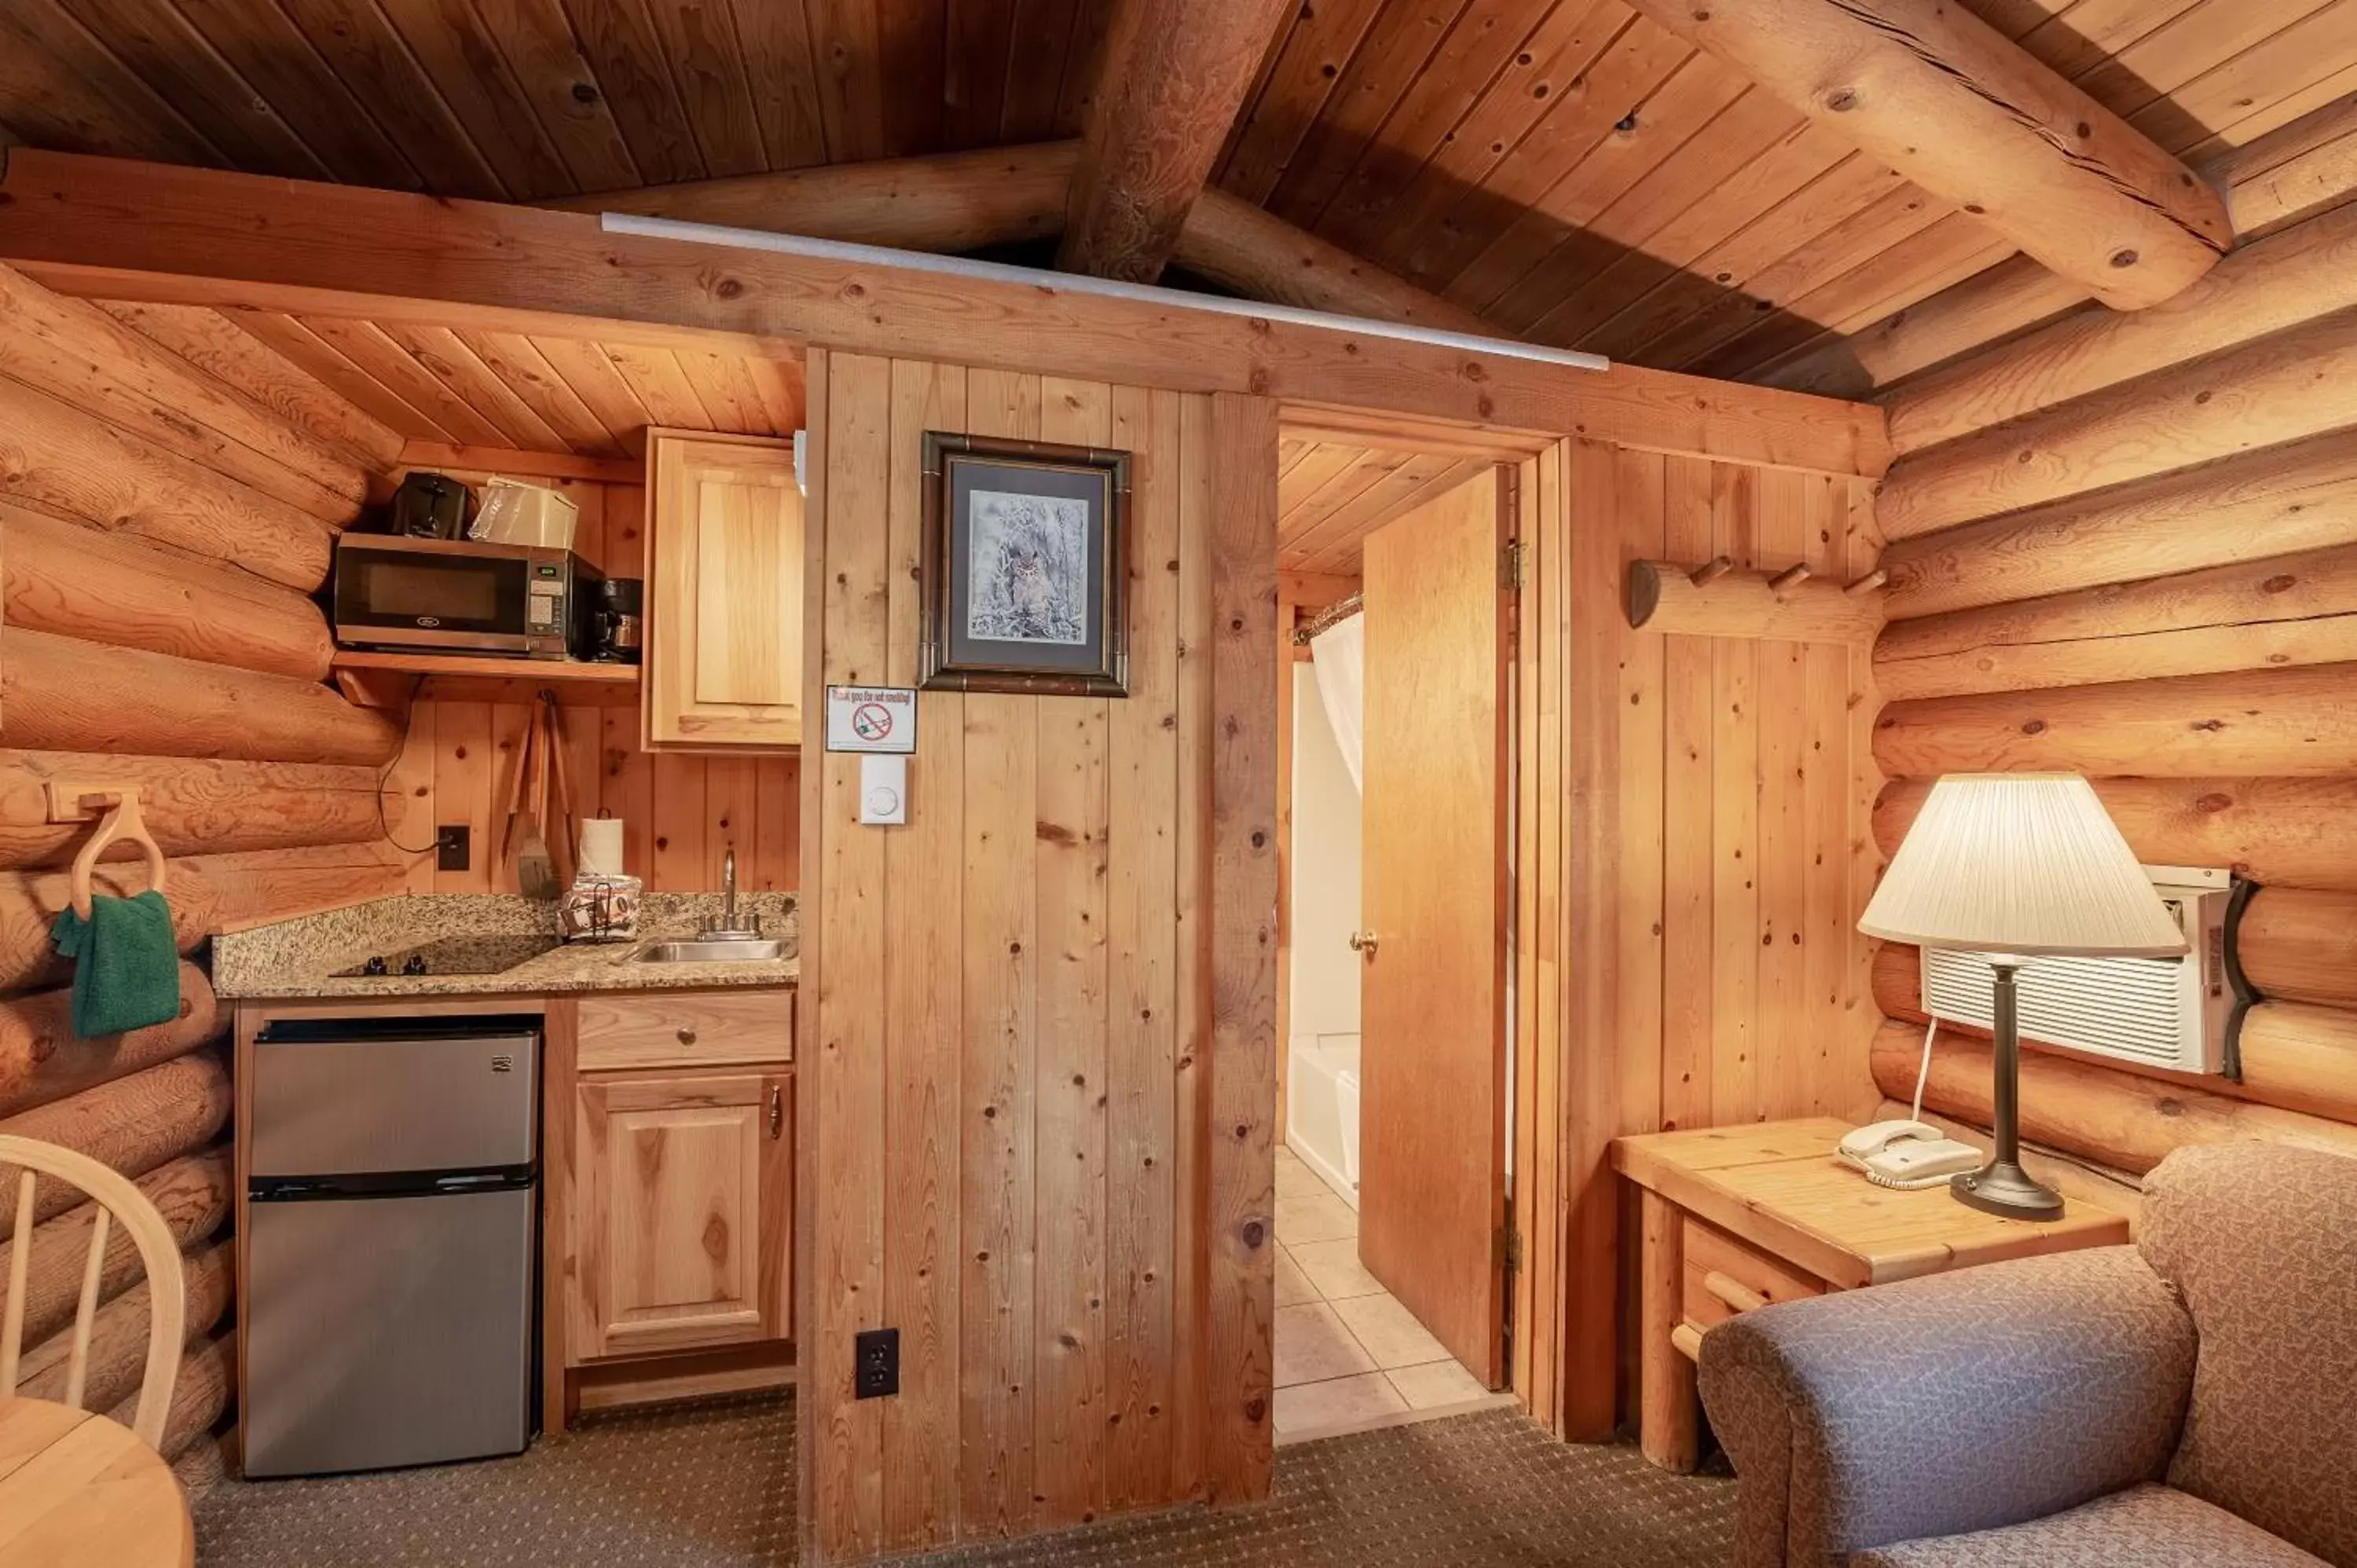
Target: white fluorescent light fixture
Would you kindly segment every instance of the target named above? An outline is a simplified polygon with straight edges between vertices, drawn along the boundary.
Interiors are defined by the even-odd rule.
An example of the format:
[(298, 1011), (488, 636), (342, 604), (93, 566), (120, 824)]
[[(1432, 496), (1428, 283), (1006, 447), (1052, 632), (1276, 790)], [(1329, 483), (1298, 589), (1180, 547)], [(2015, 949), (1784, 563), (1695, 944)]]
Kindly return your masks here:
[(625, 213), (600, 213), (602, 230), (608, 232), (763, 251), (822, 261), (870, 265), (1110, 298), (1157, 307), (1275, 322), (1418, 344), (1501, 359), (1512, 359), (1594, 371), (1609, 370), (1609, 359), (1583, 351), (1364, 317), (1192, 293), (1187, 291), (939, 254)]

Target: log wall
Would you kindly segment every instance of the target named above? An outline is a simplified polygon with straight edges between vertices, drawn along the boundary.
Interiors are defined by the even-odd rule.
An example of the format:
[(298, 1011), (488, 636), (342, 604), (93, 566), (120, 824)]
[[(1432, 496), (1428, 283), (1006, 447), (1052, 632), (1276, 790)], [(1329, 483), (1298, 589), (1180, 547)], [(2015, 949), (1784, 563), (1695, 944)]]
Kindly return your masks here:
[[(2243, 1081), (2148, 1071), (2046, 1048), (2028, 1053), (2023, 1094), (2026, 1135), (2110, 1169), (2138, 1176), (2179, 1144), (2253, 1136), (2357, 1152), (2357, 416), (2343, 363), (2354, 341), (2347, 261), (2357, 246), (2357, 207), (2340, 207), (2245, 247), (2166, 309), (2130, 318), (2093, 307), (1910, 386), (1888, 400), (1900, 451), (1880, 500), (1890, 620), (1876, 646), (1876, 756), (1889, 777), (1872, 823), (1880, 849), (1893, 851), (1941, 772), (2063, 768), (2086, 773), (2134, 849), (2147, 863), (2231, 867), (2265, 886), (2250, 904), (2240, 943), (2246, 972), (2266, 997), (2244, 1025)], [(1912, 1096), (1922, 1023), (1913, 949), (1892, 947), (1878, 956), (1874, 996), (1889, 1020), (1871, 1055), (1874, 1082), (1895, 1101)], [(1987, 1047), (1968, 1030), (1943, 1028), (1925, 1101), (1934, 1112), (1986, 1125)]]
[[(625, 864), (656, 891), (717, 890), (724, 850), (735, 845), (740, 889), (791, 890), (799, 885), (800, 757), (650, 754), (642, 748), (635, 688), (596, 688), (608, 698), (585, 698), (583, 687), (559, 685), (557, 691), (577, 815), (616, 815), (625, 822)], [(429, 852), (409, 856), (407, 886), (414, 892), (478, 893), (540, 890), (537, 852), (521, 831), (511, 850), (502, 847), (506, 794), (531, 716), (529, 682), (450, 683), (437, 680), (411, 705), (405, 740), (388, 779), (392, 840), (405, 851), (432, 845), (437, 824), (468, 824), (475, 849), (466, 871), (438, 871)], [(561, 489), (580, 510), (575, 549), (609, 576), (642, 576), (645, 489), (587, 479), (537, 479)], [(472, 484), (488, 476), (477, 470), (437, 468)]]
[[(228, 1411), (231, 1294), (228, 1022), (203, 970), (205, 935), (224, 923), (270, 919), (401, 888), (404, 865), (382, 842), (377, 772), (399, 749), (399, 725), (323, 685), (332, 642), (315, 602), (336, 532), (357, 515), (367, 480), (353, 458), (116, 319), (0, 270), (0, 1130), (74, 1147), (134, 1177), (184, 1244), (188, 1338), (164, 1451), (193, 1451)], [(98, 1040), (75, 1039), (48, 928), (68, 897), (65, 870), (89, 826), (48, 822), (49, 782), (138, 785), (145, 818), (171, 862), (168, 893), (182, 953), (180, 1016), (164, 1025)], [(13, 1237), (13, 1211), (0, 1222), (9, 1248), (28, 1243), (26, 1391), (58, 1397), (94, 1208), (68, 1189), (42, 1187), (32, 1238)], [(148, 1286), (120, 1230), (102, 1263), (86, 1402), (127, 1422), (144, 1354)], [(145, 868), (127, 847), (101, 866), (101, 886), (127, 893), (145, 886)]]

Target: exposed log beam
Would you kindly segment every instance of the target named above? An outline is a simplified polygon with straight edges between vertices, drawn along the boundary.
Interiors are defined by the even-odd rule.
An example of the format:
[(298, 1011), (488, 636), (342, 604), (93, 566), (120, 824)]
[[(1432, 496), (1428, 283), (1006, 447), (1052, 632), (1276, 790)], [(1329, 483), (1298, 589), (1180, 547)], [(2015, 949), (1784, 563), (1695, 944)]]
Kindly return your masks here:
[[(679, 183), (544, 203), (550, 208), (588, 212), (614, 211), (951, 254), (1057, 235), (1064, 226), (1068, 191), (1082, 144), (1065, 141)], [(1490, 336), (1511, 337), (1480, 317), (1248, 202), (1208, 188), (1188, 211), (1171, 259), (1189, 271), (1253, 300)]]
[(1068, 200), (1068, 219), (1057, 264), (1063, 270), (1148, 284), (1156, 280), (1176, 248), (1181, 228), (1200, 195), (1278, 21), (1295, 0), (1121, 0), (1100, 67), (1100, 84)]
[[(1988, 348), (2090, 302), (2090, 292), (2051, 273), (2027, 255), (2017, 255), (1899, 310), (1855, 334), (1828, 341), (1774, 368), (1760, 380), (1770, 384), (1840, 396), (1864, 396)], [(2203, 166), (2203, 172), (2223, 191), (2237, 243), (2251, 242), (2347, 202), (2357, 191), (2357, 93), (2348, 94)]]
[(1963, 6), (1923, 0), (1637, 0), (1635, 8), (1706, 49), (1922, 187), (1975, 214), (2030, 254), (2116, 308), (2139, 309), (2169, 297), (2204, 274), (2233, 241), (2222, 199), (2185, 166)]
[(1060, 374), (1082, 362), (1105, 378), (1179, 391), (1232, 392), (1494, 427), (1587, 436), (1644, 449), (1824, 473), (1878, 475), (1889, 462), (1882, 413), (1869, 406), (1621, 365), (1591, 371), (1457, 348), (1372, 338), (1353, 328), (1202, 314), (1059, 289), (1044, 282), (952, 279), (895, 266), (605, 231), (587, 215), (198, 169), (16, 149), (0, 176), (0, 256), (57, 291), (86, 295), (548, 333), (602, 340), (744, 344), (747, 351), (787, 355), (808, 344)]
[(870, 161), (649, 187), (550, 201), (545, 206), (584, 212), (616, 211), (946, 254), (1056, 236), (1063, 228), (1066, 199), (1080, 153), (1080, 141), (1065, 141)]

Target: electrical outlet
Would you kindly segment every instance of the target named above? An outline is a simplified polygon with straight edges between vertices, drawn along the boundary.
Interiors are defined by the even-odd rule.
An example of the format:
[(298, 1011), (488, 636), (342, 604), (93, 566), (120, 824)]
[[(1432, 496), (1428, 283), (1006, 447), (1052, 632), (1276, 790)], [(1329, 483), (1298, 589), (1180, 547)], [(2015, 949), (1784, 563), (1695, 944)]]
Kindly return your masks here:
[(469, 870), (471, 829), (468, 824), (448, 824), (438, 827), (436, 843), (437, 870), (457, 872)]
[(855, 1338), (855, 1398), (865, 1399), (895, 1395), (899, 1392), (899, 1343), (898, 1328), (883, 1328), (859, 1332)]

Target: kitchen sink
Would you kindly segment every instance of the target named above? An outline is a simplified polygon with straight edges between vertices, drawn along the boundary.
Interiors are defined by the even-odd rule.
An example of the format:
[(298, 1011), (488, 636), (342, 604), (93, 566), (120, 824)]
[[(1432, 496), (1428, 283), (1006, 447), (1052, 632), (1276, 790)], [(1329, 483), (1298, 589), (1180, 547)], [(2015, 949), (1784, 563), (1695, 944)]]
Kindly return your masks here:
[(636, 953), (632, 961), (656, 963), (772, 961), (787, 956), (785, 941), (774, 939), (675, 940), (651, 943)]

